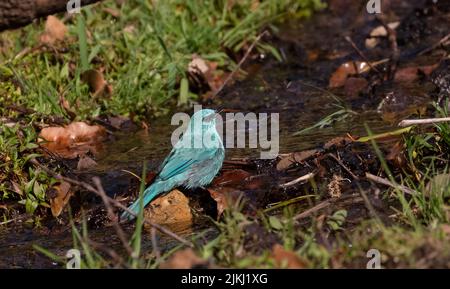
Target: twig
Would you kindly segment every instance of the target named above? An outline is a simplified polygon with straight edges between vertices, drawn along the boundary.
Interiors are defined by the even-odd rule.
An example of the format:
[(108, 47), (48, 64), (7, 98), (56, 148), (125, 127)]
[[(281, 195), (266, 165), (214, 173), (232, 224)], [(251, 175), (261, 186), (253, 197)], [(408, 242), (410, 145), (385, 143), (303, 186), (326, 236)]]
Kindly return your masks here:
[(442, 38), (437, 42), (431, 46), (427, 48), (426, 48), (417, 55), (419, 56), (423, 55), (435, 49), (446, 42), (450, 39), (450, 34), (448, 34)]
[(359, 55), (368, 65), (371, 69), (375, 71), (379, 74), (381, 78), (383, 78), (382, 73), (374, 66), (372, 64), (368, 59), (357, 46), (350, 37), (351, 36), (346, 36), (345, 38), (351, 45), (354, 49)]
[(388, 180), (374, 175), (369, 173), (366, 173), (366, 178), (375, 182), (381, 184), (391, 187), (395, 189), (398, 189), (407, 194), (413, 195), (417, 195), (419, 193), (418, 192), (407, 187), (402, 185), (396, 184), (394, 184)]
[(405, 127), (418, 124), (431, 124), (444, 122), (448, 122), (450, 121), (450, 117), (446, 117), (444, 118), (434, 118), (420, 119), (416, 119), (402, 120), (398, 125), (398, 126), (403, 127)]
[(378, 215), (376, 211), (366, 193), (358, 183), (359, 190), (362, 197), (365, 203), (366, 207), (369, 211), (372, 216), (376, 221), (379, 224), (383, 224), (381, 219)]
[(108, 217), (112, 222), (112, 224), (118, 236), (121, 241), (123, 246), (126, 250), (130, 257), (131, 256), (133, 255), (133, 251), (123, 230), (118, 222), (117, 215), (116, 217), (107, 196), (102, 186), (100, 179), (97, 177), (93, 177), (92, 179), (97, 188), (97, 191), (102, 199), (103, 202), (106, 208)]
[(89, 244), (92, 247), (97, 250), (98, 250), (102, 251), (106, 253), (118, 264), (125, 265), (125, 263), (122, 257), (115, 252), (114, 250), (103, 245), (90, 239), (87, 237), (86, 237), (82, 239), (84, 242)]
[(243, 166), (252, 166), (253, 164), (251, 162), (244, 159), (245, 160), (226, 160), (225, 159), (224, 164), (228, 165)]
[(161, 254), (157, 243), (156, 232), (156, 230), (153, 226), (151, 229), (151, 238), (153, 250), (155, 255), (158, 260), (161, 258)]
[(385, 18), (385, 16), (381, 15), (379, 15), (375, 17), (377, 18), (377, 19), (382, 25), (386, 30), (388, 34), (388, 39), (390, 43), (392, 52), (391, 57), (391, 64), (389, 68), (389, 72), (388, 76), (391, 80), (394, 78), (398, 63), (400, 55), (400, 54), (397, 41), (397, 32), (389, 26)]
[(240, 71), (240, 69), (242, 65), (248, 57), (255, 46), (265, 34), (269, 34), (267, 33), (269, 32), (265, 31), (261, 33), (260, 33), (253, 42), (247, 50), (243, 57), (239, 62), (236, 68), (230, 73), (222, 84), (214, 93), (212, 97), (213, 98), (217, 96), (234, 76), (239, 69)]
[(292, 204), (296, 203), (302, 200), (314, 197), (316, 197), (316, 195), (303, 195), (305, 196), (301, 196), (290, 199), (286, 201), (274, 203), (275, 204), (270, 204), (267, 208), (262, 211), (265, 213), (267, 213), (274, 210), (278, 209), (282, 207), (288, 206)]
[(328, 207), (333, 204), (339, 204), (343, 206), (350, 204), (363, 202), (363, 198), (358, 195), (360, 194), (352, 194), (352, 195), (338, 199), (337, 201), (334, 201), (330, 199), (326, 200), (307, 210), (295, 216), (294, 219), (296, 221), (303, 219), (319, 211)]
[[(62, 176), (56, 173), (39, 163), (35, 158), (29, 161), (44, 170), (47, 173), (51, 175), (57, 179), (62, 180), (67, 182), (84, 188), (89, 191), (94, 193), (100, 196), (100, 194), (94, 187), (87, 183), (78, 181), (67, 177)], [(162, 233), (176, 240), (185, 245), (190, 247), (194, 247), (193, 243), (185, 239), (173, 232), (168, 229), (145, 218), (144, 217), (144, 222), (152, 227), (153, 227)], [(107, 197), (110, 202), (115, 206), (123, 210), (136, 217), (138, 215), (132, 211), (122, 204), (116, 200), (109, 197)]]
[(351, 175), (354, 180), (359, 180), (359, 177), (354, 174), (344, 163), (333, 154), (331, 153), (327, 154), (334, 159), (341, 167)]
[(314, 177), (315, 173), (309, 173), (296, 179), (287, 183), (279, 185), (279, 187), (284, 188), (286, 188), (294, 185), (298, 183), (306, 181)]

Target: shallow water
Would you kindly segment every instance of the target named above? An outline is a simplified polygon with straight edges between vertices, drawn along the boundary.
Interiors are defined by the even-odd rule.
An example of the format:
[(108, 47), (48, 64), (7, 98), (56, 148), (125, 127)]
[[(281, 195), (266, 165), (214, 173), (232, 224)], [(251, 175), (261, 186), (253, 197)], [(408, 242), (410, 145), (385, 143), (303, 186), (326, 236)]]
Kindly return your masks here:
[[(280, 127), (280, 153), (286, 153), (313, 148), (335, 137), (350, 134), (354, 136), (367, 135), (365, 123), (376, 133), (395, 129), (397, 124), (377, 109), (385, 94), (390, 91), (400, 90), (399, 94), (398, 108), (394, 102), (389, 108), (396, 115), (403, 117), (404, 113), (423, 106), (429, 101), (426, 87), (400, 88), (396, 86), (381, 89), (371, 98), (361, 97), (347, 100), (340, 90), (335, 92), (346, 106), (355, 111), (354, 115), (322, 129), (314, 129), (304, 134), (295, 136), (294, 133), (313, 125), (328, 115), (339, 110), (338, 103), (326, 89), (330, 74), (346, 59), (358, 58), (343, 38), (351, 28), (366, 32), (374, 24), (363, 17), (359, 17), (354, 22), (351, 13), (345, 17), (337, 17), (329, 12), (322, 12), (305, 23), (289, 23), (275, 41), (285, 58), (284, 62), (251, 60), (247, 67), (249, 74), (245, 79), (228, 86), (213, 103), (211, 107), (222, 107), (247, 112), (279, 113)], [(170, 115), (151, 121), (149, 131), (123, 131), (115, 133), (113, 139), (106, 143), (104, 148), (96, 157), (97, 167), (83, 173), (101, 176), (107, 193), (113, 195), (118, 191), (126, 191), (129, 185), (130, 171), (139, 174), (145, 161), (149, 170), (155, 170), (171, 148), (170, 135), (175, 127), (170, 125)], [(19, 224), (8, 227), (0, 226), (0, 267), (56, 267), (60, 266), (35, 251), (32, 246), (36, 244), (58, 255), (64, 255), (66, 251), (72, 247), (72, 235), (67, 225), (62, 231), (57, 224), (46, 230), (33, 230)], [(119, 242), (111, 228), (90, 229), (90, 237), (94, 240), (119, 247)], [(260, 150), (256, 149), (226, 149), (226, 159), (243, 158), (258, 158)], [(177, 243), (161, 235), (159, 242), (161, 249), (169, 249)], [(150, 238), (144, 238), (143, 250), (151, 251)], [(177, 232), (182, 235), (189, 235), (200, 229)], [(311, 52), (318, 53), (318, 57), (313, 60), (307, 59)], [(408, 11), (408, 5), (404, 5), (402, 9)], [(205, 228), (204, 224), (199, 224), (199, 228)], [(126, 228), (130, 234), (132, 228)], [(362, 34), (355, 37), (363, 38)]]

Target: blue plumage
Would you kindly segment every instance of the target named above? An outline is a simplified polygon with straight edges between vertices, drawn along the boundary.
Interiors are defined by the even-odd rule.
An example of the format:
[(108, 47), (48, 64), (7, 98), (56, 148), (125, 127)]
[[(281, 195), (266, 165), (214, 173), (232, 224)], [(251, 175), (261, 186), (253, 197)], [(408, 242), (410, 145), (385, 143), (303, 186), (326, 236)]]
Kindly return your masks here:
[[(154, 199), (160, 195), (177, 187), (183, 186), (189, 189), (205, 186), (211, 182), (222, 166), (224, 158), (224, 147), (221, 139), (216, 129), (215, 115), (215, 111), (210, 109), (204, 109), (195, 113), (192, 117), (186, 131), (177, 143), (161, 165), (160, 170), (154, 181), (143, 193), (143, 205), (144, 207)], [(128, 209), (138, 214), (140, 206), (138, 198)], [(130, 220), (135, 217), (125, 211), (121, 216), (121, 220)]]

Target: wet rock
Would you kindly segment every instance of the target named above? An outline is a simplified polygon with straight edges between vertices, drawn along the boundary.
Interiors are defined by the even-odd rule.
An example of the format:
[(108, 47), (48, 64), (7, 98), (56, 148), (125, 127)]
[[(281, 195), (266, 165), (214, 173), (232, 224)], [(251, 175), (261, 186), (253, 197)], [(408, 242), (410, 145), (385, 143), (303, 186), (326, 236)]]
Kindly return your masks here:
[[(180, 231), (185, 230), (191, 227), (193, 219), (189, 204), (189, 199), (182, 193), (178, 190), (174, 190), (169, 193), (154, 200), (144, 209), (144, 216), (155, 223), (168, 226), (172, 231)], [(145, 229), (150, 229), (149, 225), (144, 225)]]
[(444, 93), (449, 94), (450, 92), (450, 59), (447, 59), (442, 62), (441, 63), (437, 69), (431, 74), (431, 80), (434, 85), (439, 89), (440, 93)]

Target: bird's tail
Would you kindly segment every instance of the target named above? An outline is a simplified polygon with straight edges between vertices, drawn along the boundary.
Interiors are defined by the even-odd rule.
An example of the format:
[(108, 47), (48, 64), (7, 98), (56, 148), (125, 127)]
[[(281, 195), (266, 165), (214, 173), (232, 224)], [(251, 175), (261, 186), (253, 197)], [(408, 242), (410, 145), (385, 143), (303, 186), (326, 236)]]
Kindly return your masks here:
[[(162, 193), (160, 183), (156, 182), (157, 183), (154, 183), (145, 190), (142, 195), (143, 197), (143, 207), (144, 207), (149, 203), (157, 196), (161, 193)], [(140, 209), (140, 198), (138, 198), (128, 209), (132, 211), (133, 213), (138, 214)], [(127, 221), (132, 220), (136, 217), (129, 213), (130, 212), (124, 211), (126, 212), (123, 212), (120, 218), (121, 221)]]

